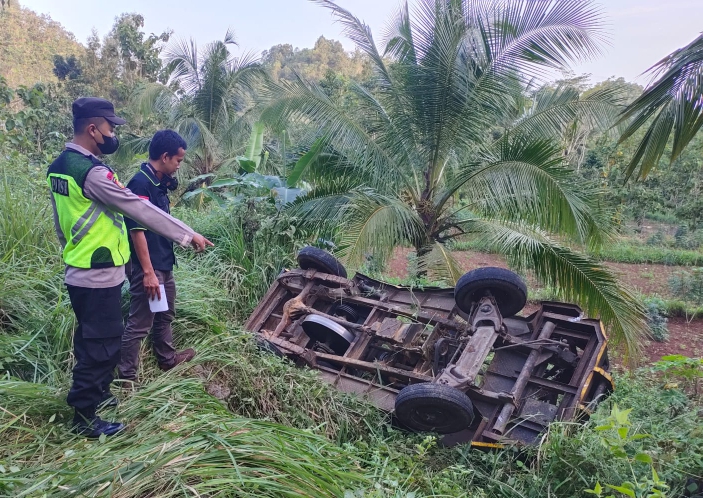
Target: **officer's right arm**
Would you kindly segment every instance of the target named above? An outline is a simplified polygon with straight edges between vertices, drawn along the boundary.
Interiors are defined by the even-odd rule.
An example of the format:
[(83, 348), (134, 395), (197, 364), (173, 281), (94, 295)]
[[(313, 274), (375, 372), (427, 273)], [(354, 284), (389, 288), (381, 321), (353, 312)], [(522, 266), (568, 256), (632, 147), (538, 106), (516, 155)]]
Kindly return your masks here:
[(188, 246), (196, 233), (187, 225), (159, 209), (148, 201), (139, 197), (123, 186), (117, 184), (112, 178), (110, 170), (104, 167), (98, 166), (90, 170), (84, 184), (84, 193), (87, 198), (100, 202), (112, 210), (116, 211), (134, 220), (142, 226), (182, 246)]

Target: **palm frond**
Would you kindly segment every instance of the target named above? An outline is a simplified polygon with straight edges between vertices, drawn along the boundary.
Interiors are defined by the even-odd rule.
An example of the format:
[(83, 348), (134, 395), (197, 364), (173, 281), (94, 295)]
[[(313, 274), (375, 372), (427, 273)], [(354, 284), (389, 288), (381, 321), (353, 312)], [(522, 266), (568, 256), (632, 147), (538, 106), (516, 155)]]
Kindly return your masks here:
[(600, 44), (606, 39), (602, 27), (602, 11), (589, 0), (508, 0), (500, 3), (503, 8), (488, 10), (490, 16), (482, 27), (491, 51), (492, 66), (494, 70), (501, 71), (505, 68), (518, 68), (525, 76), (540, 77), (546, 74), (545, 69), (560, 69), (568, 68), (570, 63), (599, 56), (601, 52)]
[(535, 94), (535, 103), (528, 113), (517, 121), (512, 131), (529, 137), (542, 138), (562, 138), (567, 127), (575, 121), (582, 123), (592, 131), (604, 131), (611, 127), (616, 120), (622, 105), (622, 95), (617, 87), (597, 90), (584, 96), (580, 95), (577, 89), (566, 85), (561, 85), (554, 89), (542, 89)]
[(540, 228), (522, 223), (507, 223), (501, 220), (486, 218), (467, 220), (462, 227), (481, 242), (509, 256), (519, 270), (532, 270), (540, 281), (556, 289), (561, 299), (579, 304), (589, 316), (595, 317), (599, 315), (604, 324), (610, 328), (613, 341), (623, 346), (630, 360), (636, 361), (641, 340), (649, 335), (643, 307), (632, 290), (619, 283), (608, 268), (596, 261), (559, 244)]
[(232, 28), (228, 28), (223, 39), (224, 44), (229, 45), (233, 45), (237, 46), (238, 44), (234, 30)]
[(524, 220), (540, 226), (546, 230), (571, 237), (580, 243), (596, 247), (601, 244), (604, 238), (612, 234), (608, 221), (608, 214), (598, 202), (598, 188), (576, 178), (573, 172), (562, 166), (561, 149), (554, 142), (546, 140), (533, 140), (506, 135), (492, 152), (486, 155), (484, 162), (464, 167), (436, 203), (441, 207), (460, 188), (470, 204), (472, 211), (509, 220)]
[(388, 148), (384, 147), (344, 110), (331, 101), (325, 93), (315, 85), (299, 81), (269, 88), (268, 99), (270, 103), (262, 112), (261, 119), (274, 128), (279, 127), (292, 120), (309, 120), (320, 127), (320, 132), (328, 137), (328, 141), (336, 150), (345, 155), (348, 161), (375, 178), (372, 186), (381, 189), (400, 184), (411, 186), (407, 173), (388, 153)]
[[(378, 88), (377, 93), (386, 99), (385, 107), (393, 110), (394, 118), (398, 123), (398, 127), (404, 134), (398, 137), (396, 142), (404, 141), (408, 144), (414, 143), (412, 121), (412, 113), (408, 111), (409, 106), (401, 85), (398, 84), (394, 75), (403, 68), (396, 65), (395, 70), (391, 71), (377, 48), (369, 26), (346, 10), (329, 0), (311, 0), (331, 10), (336, 18), (344, 27), (344, 33), (356, 44), (357, 48), (367, 55), (372, 63)], [(408, 34), (405, 27), (400, 26), (398, 31)]]
[(626, 170), (627, 179), (637, 170), (637, 178), (644, 178), (659, 162), (665, 151), (666, 146), (673, 131), (673, 144), (670, 159), (671, 163), (677, 158), (703, 125), (703, 34), (686, 46), (670, 54), (648, 70), (655, 80), (645, 90), (642, 95), (629, 105), (620, 116), (618, 124), (631, 121), (619, 139), (622, 142), (633, 136), (635, 132), (649, 122), (647, 130)]
[(429, 247), (424, 248), (426, 252), (417, 258), (417, 271), (422, 274), (428, 274), (432, 280), (441, 280), (452, 286), (456, 286), (456, 283), (463, 274), (463, 270), (445, 245), (439, 242), (435, 242)]
[(422, 191), (420, 175), (424, 163), (417, 153), (418, 149), (414, 127), (407, 119), (405, 114), (400, 116), (392, 109), (387, 109), (380, 100), (364, 87), (356, 83), (351, 83), (350, 88), (351, 92), (357, 97), (360, 110), (363, 114), (366, 126), (373, 134), (377, 143), (386, 150), (387, 155), (395, 159), (395, 163), (405, 171), (408, 178), (412, 177), (412, 184), (414, 188), (409, 190), (415, 199), (419, 198)]
[(164, 51), (164, 56), (166, 64), (175, 68), (171, 73), (171, 82), (177, 81), (186, 93), (191, 93), (198, 90), (201, 86), (200, 77), (200, 64), (198, 56), (198, 51), (196, 42), (192, 38), (188, 41), (181, 38), (175, 40), (166, 47)]
[(119, 150), (114, 155), (115, 159), (121, 163), (124, 163), (132, 160), (136, 155), (147, 153), (151, 140), (152, 139), (129, 134), (131, 135), (121, 137)]
[(417, 63), (417, 57), (413, 40), (409, 9), (407, 0), (400, 8), (396, 16), (386, 28), (385, 38), (386, 46), (384, 52), (384, 56), (389, 56), (401, 64), (411, 64), (413, 65)]
[(389, 257), (395, 247), (412, 240), (417, 240), (424, 235), (424, 225), (416, 212), (403, 203), (396, 199), (377, 195), (369, 192), (359, 192), (353, 195), (343, 211), (344, 217), (344, 233), (340, 243), (340, 253), (347, 262), (360, 266), (364, 261), (367, 255), (373, 253), (383, 259)]
[(155, 111), (160, 113), (170, 109), (179, 101), (170, 88), (159, 83), (148, 83), (137, 88), (130, 98), (130, 107), (137, 112), (138, 115), (144, 118), (148, 118), (153, 117)]
[(297, 198), (285, 208), (291, 215), (299, 218), (304, 226), (312, 230), (322, 229), (330, 223), (338, 225), (343, 221), (345, 208), (351, 201), (352, 197), (358, 194), (363, 195), (364, 189), (353, 176), (344, 176), (317, 183), (318, 184), (306, 194)]

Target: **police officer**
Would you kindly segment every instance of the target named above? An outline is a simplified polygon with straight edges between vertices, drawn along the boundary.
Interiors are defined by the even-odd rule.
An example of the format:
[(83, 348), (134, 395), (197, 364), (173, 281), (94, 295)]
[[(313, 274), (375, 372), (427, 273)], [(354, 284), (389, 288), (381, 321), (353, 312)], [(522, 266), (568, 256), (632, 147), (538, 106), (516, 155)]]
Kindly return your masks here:
[(97, 157), (117, 151), (119, 142), (114, 133), (115, 126), (124, 124), (125, 120), (115, 115), (114, 106), (107, 100), (89, 97), (76, 100), (72, 105), (74, 137), (55, 161), (48, 168), (47, 179), (52, 195), (55, 227), (63, 249), (62, 256), (66, 265), (65, 282), (78, 325), (74, 335), (74, 356), (73, 383), (66, 402), (75, 409), (73, 431), (91, 438), (114, 435), (125, 427), (122, 423), (104, 421), (95, 414), (100, 403), (111, 398), (109, 386), (120, 357), (121, 339), (124, 329), (121, 311), (121, 288), (125, 278), (125, 265), (130, 257), (129, 243), (123, 215), (127, 216), (148, 229), (182, 246), (190, 245), (198, 252), (213, 244), (188, 226), (126, 189), (120, 182), (115, 172)]

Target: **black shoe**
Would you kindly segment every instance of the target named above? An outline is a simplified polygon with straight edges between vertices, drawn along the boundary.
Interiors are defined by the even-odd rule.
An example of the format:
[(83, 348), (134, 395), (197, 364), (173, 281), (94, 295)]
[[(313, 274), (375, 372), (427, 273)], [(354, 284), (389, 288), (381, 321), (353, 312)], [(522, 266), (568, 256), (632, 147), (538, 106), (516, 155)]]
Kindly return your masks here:
[(97, 439), (102, 435), (111, 436), (121, 431), (125, 428), (124, 424), (117, 422), (112, 422), (104, 421), (97, 416), (87, 421), (81, 417), (78, 421), (74, 417), (74, 425), (72, 429), (76, 434), (84, 436), (91, 439)]
[(106, 390), (103, 394), (102, 398), (98, 405), (98, 409), (114, 407), (118, 406), (119, 400), (112, 394), (110, 390)]

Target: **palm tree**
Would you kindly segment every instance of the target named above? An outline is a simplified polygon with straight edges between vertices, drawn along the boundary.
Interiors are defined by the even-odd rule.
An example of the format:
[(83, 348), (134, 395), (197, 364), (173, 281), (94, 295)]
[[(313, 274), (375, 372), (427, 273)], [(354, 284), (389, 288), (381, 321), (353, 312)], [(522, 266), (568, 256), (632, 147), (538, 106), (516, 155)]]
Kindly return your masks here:
[[(251, 54), (233, 58), (228, 48), (236, 44), (233, 33), (229, 30), (223, 40), (211, 43), (200, 54), (194, 41), (179, 40), (165, 50), (165, 62), (172, 70), (169, 85), (153, 84), (144, 86), (136, 94), (132, 104), (145, 118), (155, 114), (165, 116), (165, 124), (179, 132), (189, 144), (187, 161), (195, 174), (202, 175), (212, 173), (219, 168), (236, 163), (236, 156), (243, 153), (251, 124), (248, 114), (254, 106), (254, 90), (266, 75)], [(143, 139), (131, 142), (134, 149), (144, 148), (147, 140)]]
[(338, 107), (317, 86), (300, 81), (270, 89), (270, 104), (262, 118), (278, 128), (293, 120), (315, 124), (327, 146), (344, 159), (344, 167), (317, 168), (314, 189), (290, 208), (308, 224), (321, 230), (331, 224), (342, 227), (342, 256), (356, 265), (370, 252), (388, 255), (397, 245), (410, 243), (416, 248), (419, 272), (429, 271), (454, 283), (461, 273), (444, 243), (460, 234), (506, 255), (517, 269), (532, 269), (539, 279), (558, 290), (562, 298), (580, 302), (589, 314), (599, 313), (614, 333), (633, 352), (645, 327), (641, 305), (603, 265), (576, 251), (572, 247), (596, 247), (611, 234), (608, 214), (599, 205), (597, 187), (582, 184), (563, 164), (564, 149), (560, 145), (565, 129), (578, 119), (606, 122), (614, 113), (611, 93), (597, 92), (585, 98), (561, 88), (543, 96), (521, 113), (526, 83), (577, 58), (598, 54), (600, 14), (587, 0), (511, 0), (505, 1), (419, 0), (412, 17), (406, 3), (388, 27), (385, 51), (379, 52), (367, 25), (329, 0), (315, 0), (332, 11), (348, 35), (372, 61), (376, 77), (374, 92), (353, 83), (356, 105), (352, 113)]
[(644, 92), (623, 111), (618, 123), (630, 123), (619, 139), (622, 143), (648, 122), (647, 130), (626, 170), (627, 179), (638, 169), (637, 178), (644, 178), (657, 165), (664, 154), (667, 143), (673, 133), (673, 142), (670, 157), (670, 163), (677, 158), (703, 125), (703, 35), (700, 35), (688, 45), (671, 53), (648, 70), (654, 81), (646, 88)]

